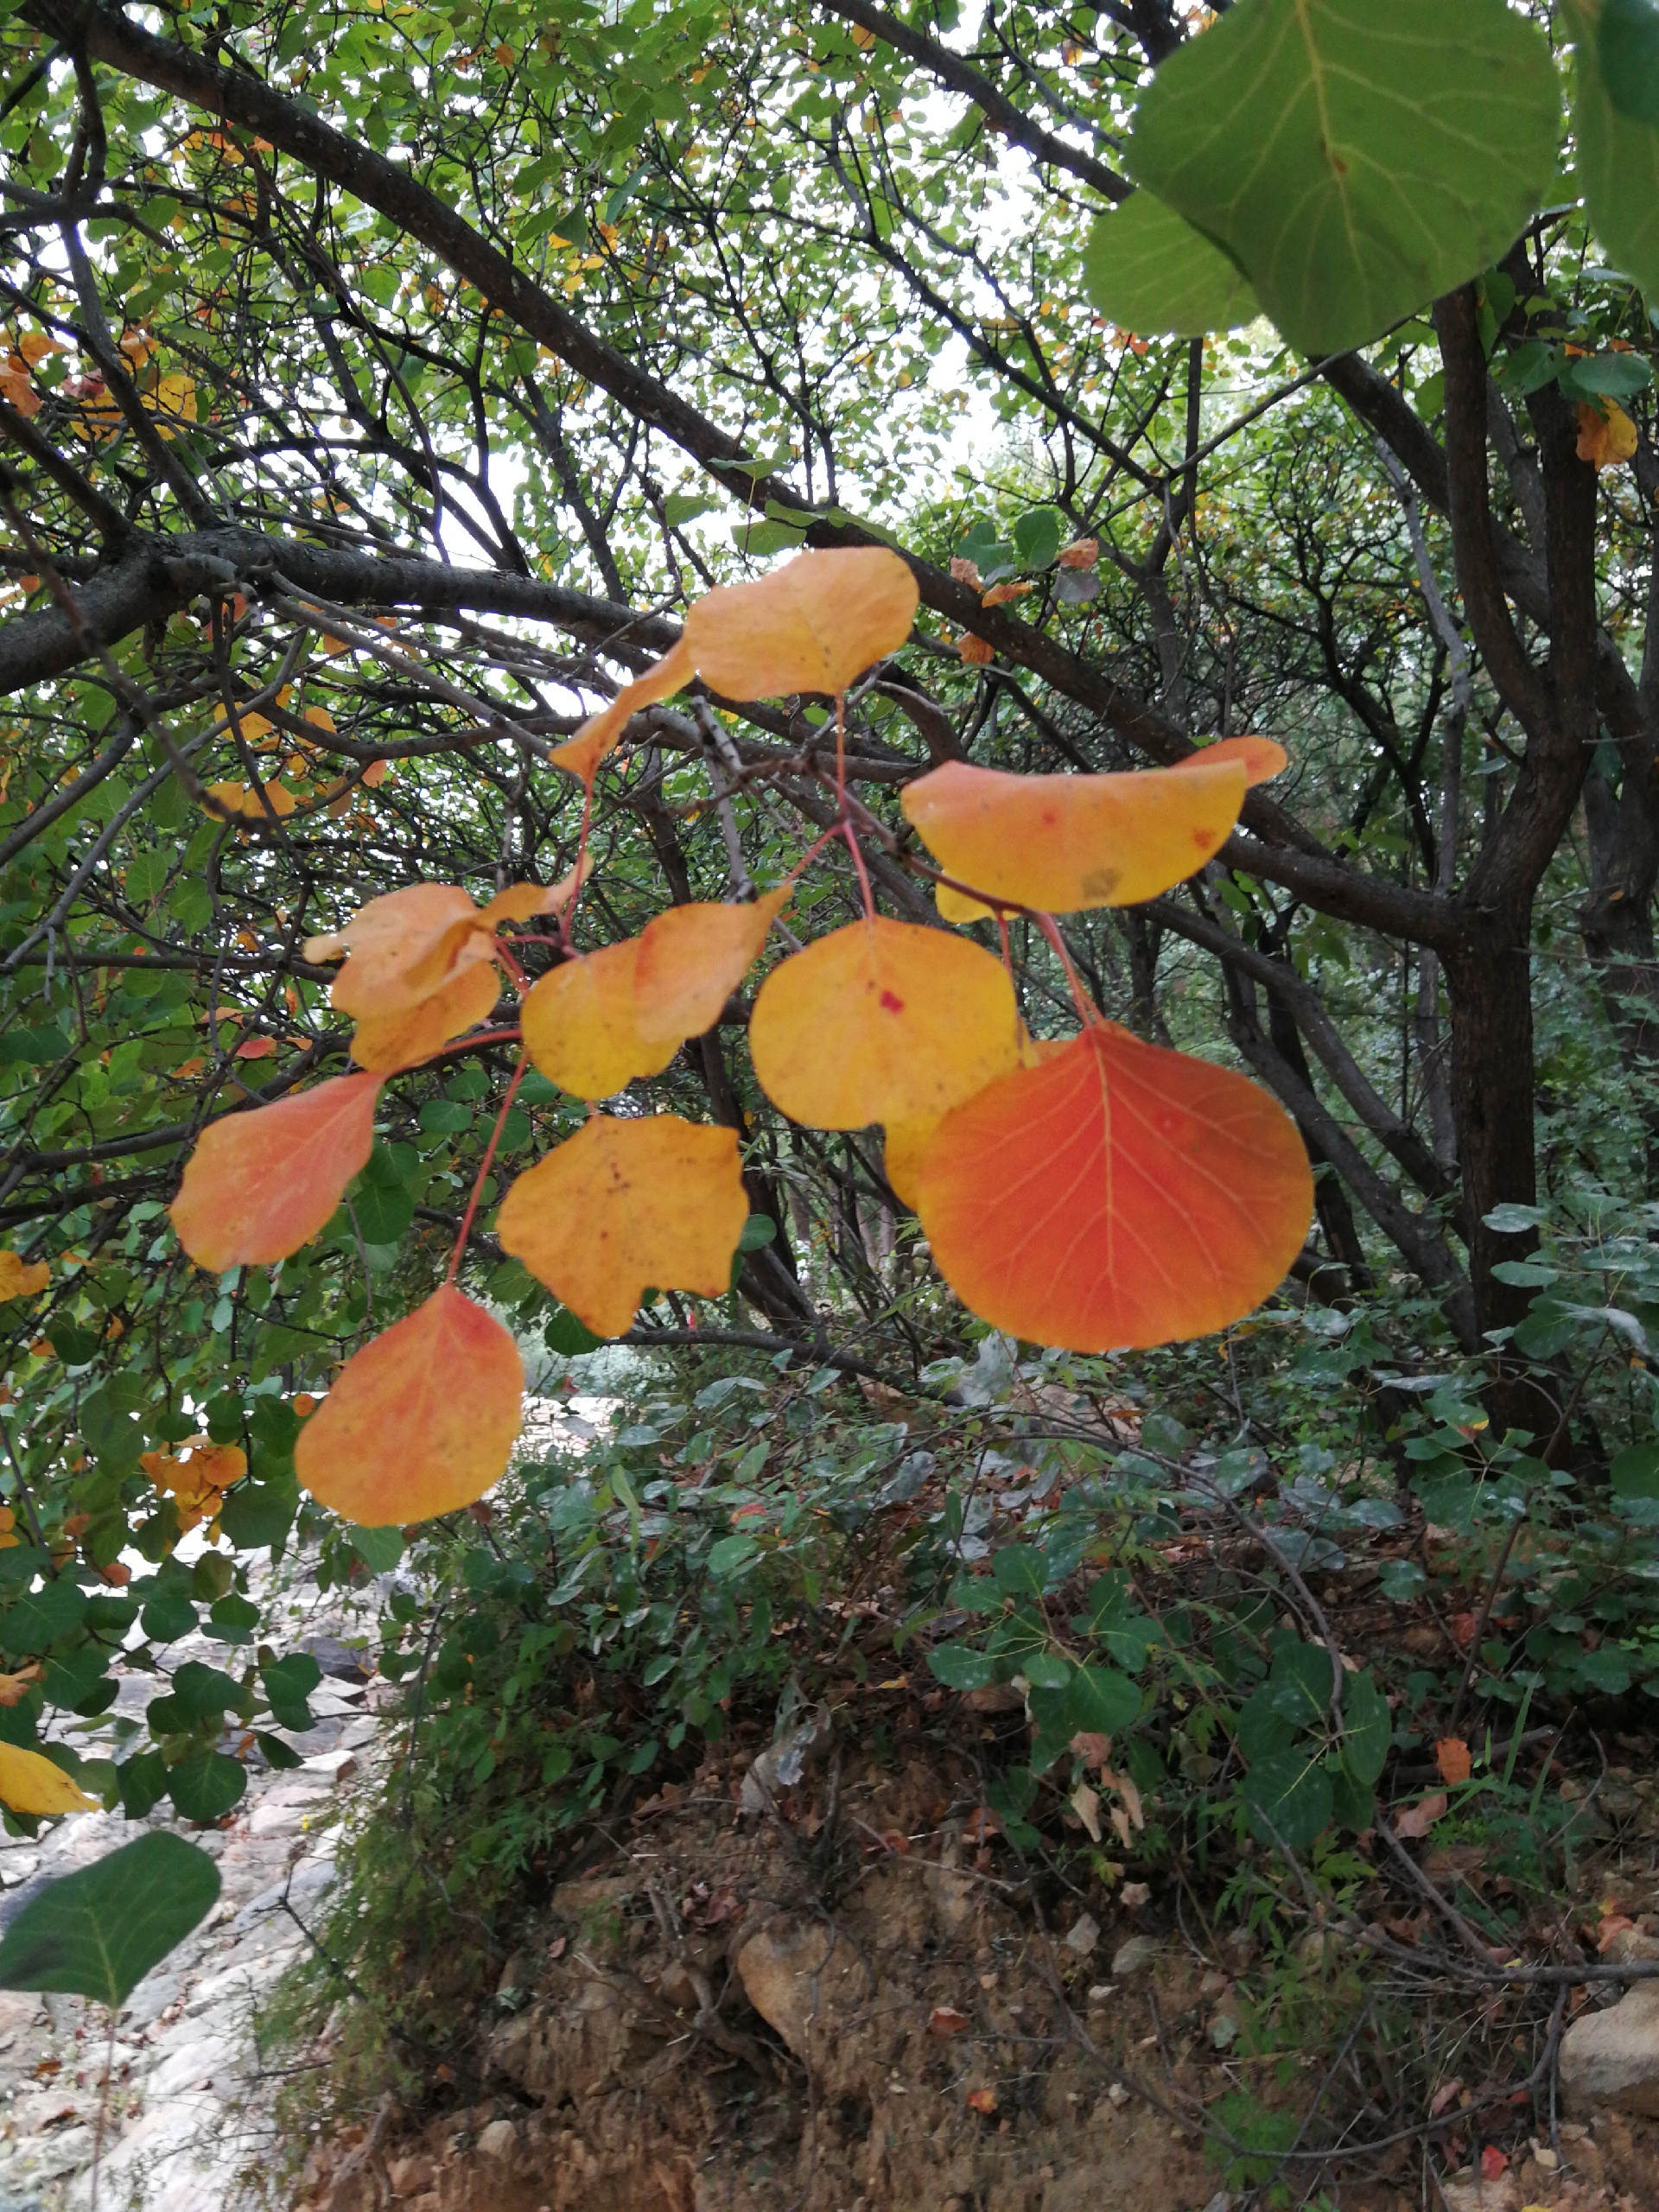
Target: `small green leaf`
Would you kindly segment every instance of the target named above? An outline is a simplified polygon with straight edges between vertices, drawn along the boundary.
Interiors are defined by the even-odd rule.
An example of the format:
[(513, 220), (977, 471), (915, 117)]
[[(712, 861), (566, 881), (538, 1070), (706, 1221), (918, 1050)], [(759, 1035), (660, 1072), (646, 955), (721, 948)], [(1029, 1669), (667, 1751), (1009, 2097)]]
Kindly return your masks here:
[(347, 1532), (351, 1546), (372, 1573), (389, 1573), (402, 1559), (404, 1548), (400, 1526), (394, 1524), (377, 1528), (351, 1527)]
[(1194, 337), (1249, 322), (1261, 312), (1248, 282), (1223, 251), (1148, 191), (1139, 190), (1116, 211), (1100, 214), (1090, 229), (1084, 252), (1084, 284), (1092, 304), (1117, 325), (1141, 336)]
[(1077, 1667), (1066, 1691), (1067, 1717), (1072, 1733), (1082, 1732), (1116, 1735), (1128, 1728), (1138, 1716), (1141, 1703), (1141, 1690), (1127, 1676), (1112, 1669), (1090, 1663)]
[(1032, 508), (1016, 520), (1013, 531), (1014, 542), (1023, 568), (1043, 570), (1050, 567), (1070, 535), (1070, 527), (1063, 512), (1050, 505)]
[(246, 1773), (239, 1761), (214, 1751), (200, 1751), (187, 1758), (169, 1772), (169, 1789), (174, 1805), (181, 1818), (204, 1824), (216, 1821), (239, 1802), (246, 1789)]
[(1621, 1498), (1659, 1498), (1659, 1445), (1630, 1446), (1616, 1454), (1609, 1471), (1613, 1495)]
[(1343, 1757), (1347, 1768), (1358, 1782), (1369, 1788), (1378, 1781), (1385, 1765), (1392, 1738), (1392, 1718), (1387, 1700), (1368, 1671), (1349, 1676), (1344, 1687)]
[(995, 1679), (995, 1662), (985, 1654), (965, 1645), (952, 1644), (937, 1648), (928, 1654), (928, 1666), (936, 1677), (949, 1688), (963, 1692), (988, 1686)]
[(14, 1919), (0, 1943), (0, 1988), (76, 1993), (118, 2009), (143, 1978), (199, 1924), (219, 1898), (219, 1874), (211, 1858), (182, 1838), (164, 1830), (140, 1838), (88, 1867), (54, 1882)]

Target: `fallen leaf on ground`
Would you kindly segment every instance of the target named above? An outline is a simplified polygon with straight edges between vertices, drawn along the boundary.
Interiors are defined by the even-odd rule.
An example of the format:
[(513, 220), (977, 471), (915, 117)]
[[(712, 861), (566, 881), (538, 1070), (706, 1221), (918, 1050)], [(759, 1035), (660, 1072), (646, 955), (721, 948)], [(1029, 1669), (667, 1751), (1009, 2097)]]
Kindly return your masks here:
[(1437, 1742), (1435, 1751), (1436, 1765), (1442, 1779), (1448, 1786), (1454, 1787), (1468, 1781), (1471, 1771), (1471, 1758), (1468, 1744), (1461, 1738), (1449, 1738)]
[(1436, 1792), (1421, 1800), (1414, 1805), (1401, 1808), (1396, 1814), (1394, 1824), (1395, 1834), (1405, 1840), (1418, 1840), (1427, 1835), (1432, 1827), (1446, 1812), (1448, 1801), (1445, 1792)]

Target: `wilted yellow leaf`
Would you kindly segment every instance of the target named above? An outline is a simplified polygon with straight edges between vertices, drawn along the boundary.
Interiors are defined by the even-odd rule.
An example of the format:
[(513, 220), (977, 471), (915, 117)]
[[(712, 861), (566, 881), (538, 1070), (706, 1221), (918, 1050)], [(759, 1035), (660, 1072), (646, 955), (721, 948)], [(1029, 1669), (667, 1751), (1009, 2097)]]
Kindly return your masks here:
[[(293, 813), (298, 803), (294, 794), (276, 783), (253, 787), (237, 782), (219, 782), (206, 786), (206, 798), (218, 802), (218, 808), (208, 807), (204, 810), (254, 821), (268, 821), (271, 814), (283, 818)], [(257, 717), (250, 717), (245, 727), (245, 732)]]
[(1634, 421), (1611, 399), (1607, 399), (1599, 405), (1580, 403), (1578, 408), (1579, 433), (1576, 448), (1579, 459), (1601, 468), (1630, 461), (1637, 450), (1638, 435)]

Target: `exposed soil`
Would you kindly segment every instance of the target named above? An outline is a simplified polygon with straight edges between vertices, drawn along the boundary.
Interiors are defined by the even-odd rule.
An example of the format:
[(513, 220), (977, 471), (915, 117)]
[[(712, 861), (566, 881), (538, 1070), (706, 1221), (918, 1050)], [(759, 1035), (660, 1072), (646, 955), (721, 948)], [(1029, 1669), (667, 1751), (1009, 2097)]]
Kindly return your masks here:
[[(313, 2154), (301, 2202), (317, 2212), (363, 2212), (395, 2202), (430, 2212), (1224, 2212), (1234, 2203), (1194, 2116), (1241, 2088), (1268, 2103), (1294, 2092), (1280, 2058), (1251, 2061), (1217, 2049), (1254, 1948), (1246, 1938), (1206, 1959), (1134, 1897), (1103, 1925), (1077, 1900), (1045, 1916), (1006, 1845), (975, 1840), (969, 1759), (917, 1758), (894, 1770), (846, 1751), (753, 1815), (741, 1809), (741, 1758), (709, 1762), (690, 1784), (636, 1808), (628, 1837), (553, 1892), (545, 1913), (503, 1972), (493, 2020), (480, 2024), (477, 2078), (465, 2103), (427, 2119), (391, 2111)], [(1600, 2114), (1592, 2126), (1568, 2122), (1554, 2171), (1524, 2156), (1497, 2183), (1447, 2182), (1446, 2212), (1642, 2212), (1659, 2203), (1659, 2128)], [(1340, 2185), (1340, 2212), (1414, 2212), (1421, 2198), (1421, 2145), (1400, 2145), (1397, 2173)]]

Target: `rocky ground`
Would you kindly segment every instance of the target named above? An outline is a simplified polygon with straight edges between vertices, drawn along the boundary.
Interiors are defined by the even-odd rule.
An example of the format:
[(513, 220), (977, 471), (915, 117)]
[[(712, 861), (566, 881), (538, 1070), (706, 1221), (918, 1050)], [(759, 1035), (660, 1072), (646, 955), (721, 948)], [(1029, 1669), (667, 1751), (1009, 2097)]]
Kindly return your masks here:
[[(326, 1672), (310, 1702), (316, 1726), (292, 1740), (304, 1763), (289, 1772), (251, 1768), (247, 1795), (224, 1828), (193, 1832), (193, 1840), (219, 1862), (221, 1900), (207, 1922), (136, 1990), (110, 2041), (106, 2014), (77, 1999), (0, 1993), (0, 2212), (82, 2212), (92, 2203), (92, 2167), (102, 2133), (98, 2203), (104, 2212), (201, 2212), (237, 2200), (273, 2202), (263, 2183), (273, 2168), (270, 2106), (276, 2079), (262, 2068), (257, 2031), (261, 2009), (274, 1983), (307, 1944), (296, 1919), (308, 1923), (332, 1879), (333, 1808), (369, 1771), (378, 1694), (313, 1586), (299, 1586), (289, 1597), (296, 1642), (309, 1644)], [(131, 1840), (137, 1827), (118, 1815), (90, 1814), (62, 1821), (33, 1842), (0, 1838), (0, 1924), (15, 1914), (43, 1884)], [(142, 1713), (154, 1680), (135, 1675), (122, 1691), (121, 1708)], [(223, 1660), (223, 1649), (194, 1637), (175, 1646), (172, 1657)]]

